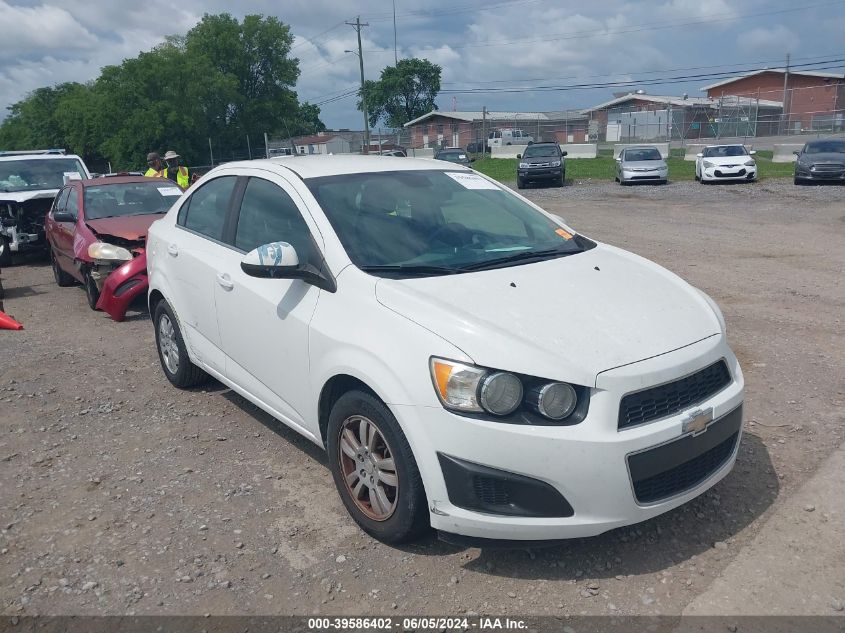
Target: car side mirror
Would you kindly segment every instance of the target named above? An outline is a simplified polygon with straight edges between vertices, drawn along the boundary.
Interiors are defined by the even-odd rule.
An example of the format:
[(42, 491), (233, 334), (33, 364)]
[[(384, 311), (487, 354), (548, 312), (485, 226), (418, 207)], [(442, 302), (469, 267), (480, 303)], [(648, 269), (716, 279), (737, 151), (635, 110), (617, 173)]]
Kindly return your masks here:
[(516, 157), (517, 159), (521, 159), (522, 158), (522, 154), (517, 154)]
[(566, 157), (568, 154), (568, 152), (566, 151), (562, 151), (561, 154), (562, 157)]
[(251, 277), (274, 279), (300, 279), (310, 284), (331, 292), (335, 292), (337, 288), (335, 281), (330, 274), (325, 273), (308, 263), (301, 263), (297, 252), (293, 246), (286, 242), (279, 241), (262, 245), (246, 254), (241, 262), (242, 271)]
[(696, 156), (698, 158), (703, 158), (703, 153), (697, 153)]
[(750, 152), (749, 150), (749, 155), (753, 156), (757, 154), (757, 151), (755, 150), (751, 150)]
[(66, 223), (72, 223), (76, 222), (76, 217), (72, 213), (65, 211), (55, 211), (53, 214), (53, 220), (57, 222)]

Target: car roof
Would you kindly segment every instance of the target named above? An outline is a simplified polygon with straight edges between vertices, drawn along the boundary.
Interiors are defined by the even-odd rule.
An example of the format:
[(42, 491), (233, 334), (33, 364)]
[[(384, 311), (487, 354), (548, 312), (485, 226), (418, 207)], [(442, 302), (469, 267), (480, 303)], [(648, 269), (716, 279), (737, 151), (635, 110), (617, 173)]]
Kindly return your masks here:
[(89, 179), (85, 179), (80, 181), (83, 187), (100, 186), (105, 186), (118, 184), (139, 183), (153, 182), (158, 181), (167, 186), (178, 186), (174, 182), (164, 178), (137, 176), (109, 176)]
[(267, 169), (282, 174), (288, 170), (303, 179), (347, 174), (402, 171), (425, 170), (455, 171), (463, 169), (469, 171), (469, 169), (452, 164), (447, 168), (442, 161), (424, 158), (412, 158), (375, 155), (308, 155), (304, 156), (292, 156), (246, 161), (229, 162), (214, 169), (214, 171), (221, 170), (252, 168)]
[(745, 147), (745, 145), (740, 143), (731, 143), (729, 144), (708, 145), (704, 147), (707, 149), (711, 148), (726, 147)]
[(45, 160), (68, 159), (76, 159), (82, 161), (82, 160), (78, 155), (70, 154), (58, 154), (52, 153), (48, 154), (18, 154), (4, 155), (0, 154), (0, 161), (34, 160)]
[(558, 143), (556, 142), (536, 142), (528, 146), (530, 147), (532, 146), (547, 145), (558, 145)]

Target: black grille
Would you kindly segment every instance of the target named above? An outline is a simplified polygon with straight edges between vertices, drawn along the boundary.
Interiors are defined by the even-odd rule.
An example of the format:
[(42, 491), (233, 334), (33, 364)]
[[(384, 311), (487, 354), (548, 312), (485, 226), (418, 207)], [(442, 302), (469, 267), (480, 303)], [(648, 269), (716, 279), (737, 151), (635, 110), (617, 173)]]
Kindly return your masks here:
[(639, 503), (650, 503), (665, 499), (693, 488), (705, 480), (727, 462), (733, 452), (739, 433), (735, 433), (727, 439), (696, 457), (671, 469), (650, 477), (634, 482), (634, 489), (636, 498)]
[(829, 163), (820, 163), (812, 165), (812, 170), (819, 172), (834, 172), (839, 173), (845, 170), (845, 165), (841, 164)]
[(497, 505), (506, 505), (510, 503), (509, 495), (502, 482), (491, 477), (473, 476), (473, 489), (477, 497), (486, 504)]
[(725, 387), (731, 382), (731, 376), (723, 359), (696, 373), (671, 383), (651, 388), (624, 396), (620, 405), (618, 428), (622, 429), (634, 426), (668, 416), (705, 400)]

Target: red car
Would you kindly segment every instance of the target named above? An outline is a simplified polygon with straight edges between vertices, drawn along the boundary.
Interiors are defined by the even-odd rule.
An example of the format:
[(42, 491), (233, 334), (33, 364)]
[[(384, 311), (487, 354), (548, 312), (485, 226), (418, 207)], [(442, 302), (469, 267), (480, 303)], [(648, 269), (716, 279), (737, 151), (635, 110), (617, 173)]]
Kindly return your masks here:
[(78, 282), (84, 286), (90, 308), (106, 311), (115, 321), (123, 321), (128, 307), (137, 296), (146, 292), (148, 287), (145, 250), (146, 237), (150, 225), (164, 214), (183, 192), (173, 181), (139, 176), (115, 176), (68, 182), (58, 193), (46, 218), (45, 227), (55, 281), (60, 286), (70, 286)]

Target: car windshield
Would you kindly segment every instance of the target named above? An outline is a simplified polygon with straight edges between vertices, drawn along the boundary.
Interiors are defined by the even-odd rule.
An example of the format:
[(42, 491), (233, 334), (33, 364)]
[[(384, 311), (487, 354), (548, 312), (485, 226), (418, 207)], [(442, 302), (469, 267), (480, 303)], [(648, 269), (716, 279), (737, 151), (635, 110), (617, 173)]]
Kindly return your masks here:
[(84, 193), (84, 211), (86, 219), (100, 219), (110, 217), (117, 217), (165, 213), (181, 194), (182, 190), (178, 187), (165, 181), (159, 180), (148, 182), (120, 183), (92, 186), (86, 187)]
[(306, 184), (317, 199), (353, 262), (361, 269), (376, 275), (402, 278), (456, 273), (487, 268), (496, 268), (574, 254), (596, 245), (592, 242), (567, 230), (504, 188), (474, 173), (429, 170), (350, 174), (308, 179)]
[(523, 154), (523, 158), (550, 157), (557, 157), (561, 154), (559, 148), (555, 145), (543, 145), (539, 146), (535, 145), (531, 145), (526, 148)]
[(738, 145), (732, 145), (728, 146), (721, 146), (704, 148), (704, 157), (733, 157), (746, 156), (747, 152), (744, 146)]
[(662, 157), (659, 151), (655, 148), (643, 148), (641, 149), (629, 149), (625, 151), (625, 161), (631, 162), (640, 161), (649, 161), (662, 160)]
[(832, 153), (845, 153), (845, 141), (822, 141), (818, 142), (808, 143), (804, 151), (807, 154)]
[(0, 161), (0, 191), (9, 192), (36, 190), (60, 189), (65, 183), (65, 174), (72, 174), (74, 178), (85, 178), (86, 174), (79, 160), (72, 158), (62, 158), (38, 159), (28, 158), (30, 159), (10, 160)]

